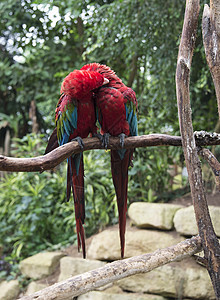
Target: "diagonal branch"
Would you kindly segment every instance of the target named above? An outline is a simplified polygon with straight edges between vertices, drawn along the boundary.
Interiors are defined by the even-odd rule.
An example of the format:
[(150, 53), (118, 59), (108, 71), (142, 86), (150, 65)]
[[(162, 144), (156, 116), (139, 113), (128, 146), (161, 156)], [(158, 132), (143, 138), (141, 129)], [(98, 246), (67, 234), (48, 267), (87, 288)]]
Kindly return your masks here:
[(43, 299), (52, 300), (72, 299), (76, 297), (89, 291), (95, 290), (97, 288), (116, 281), (123, 278), (140, 273), (146, 273), (158, 267), (166, 264), (170, 262), (179, 261), (193, 255), (201, 250), (201, 241), (199, 235), (186, 240), (176, 245), (166, 248), (158, 250), (152, 253), (137, 256), (122, 260), (112, 262), (107, 264), (103, 267), (72, 277), (64, 281), (55, 284), (31, 295), (20, 298), (20, 300), (45, 300)]
[(193, 133), (192, 121), (191, 116), (190, 96), (189, 92), (190, 72), (192, 57), (195, 44), (198, 18), (200, 9), (199, 0), (187, 0), (183, 28), (179, 50), (176, 74), (176, 81), (177, 97), (180, 127), (183, 147), (186, 164), (194, 207), (199, 234), (201, 238), (204, 252), (204, 257), (207, 263), (208, 270), (214, 289), (217, 299), (220, 299), (220, 248), (219, 243), (214, 231), (209, 212), (202, 180), (202, 175), (200, 163), (197, 152), (197, 149)]

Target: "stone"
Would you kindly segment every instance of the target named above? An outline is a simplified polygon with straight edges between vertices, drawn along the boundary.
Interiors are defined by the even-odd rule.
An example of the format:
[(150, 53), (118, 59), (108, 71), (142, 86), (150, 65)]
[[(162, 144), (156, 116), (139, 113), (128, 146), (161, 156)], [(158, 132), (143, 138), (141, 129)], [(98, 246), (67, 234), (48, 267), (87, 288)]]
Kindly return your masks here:
[(55, 270), (56, 268), (59, 264), (60, 259), (65, 255), (61, 252), (42, 252), (27, 258), (21, 261), (20, 266), (21, 273), (25, 276), (31, 278), (36, 279), (40, 279), (52, 274)]
[(211, 280), (206, 269), (202, 267), (197, 267), (199, 268), (189, 268), (185, 269), (185, 274), (184, 279), (185, 277), (185, 282), (183, 282), (184, 295), (188, 298), (203, 299), (215, 299), (215, 296), (213, 288), (211, 282)]
[[(177, 211), (174, 217), (174, 224), (176, 231), (183, 235), (187, 236), (196, 235), (198, 234), (198, 230), (195, 218), (194, 209), (193, 205), (185, 208), (183, 208)], [(220, 237), (220, 217), (219, 219), (220, 211), (220, 207), (214, 206), (209, 206), (210, 216), (211, 216), (213, 225), (217, 236)]]
[(33, 281), (28, 285), (26, 292), (26, 295), (30, 295), (34, 293), (47, 287), (49, 285), (41, 283), (40, 283)]
[(90, 271), (91, 270), (101, 267), (105, 265), (105, 262), (100, 261), (96, 260), (85, 259), (81, 258), (72, 257), (66, 256), (68, 257), (63, 257), (60, 261), (60, 274), (58, 280), (59, 281), (61, 281), (73, 276)]
[(127, 291), (138, 293), (149, 293), (158, 294), (167, 297), (182, 299), (182, 297), (186, 298), (201, 299), (215, 299), (215, 297), (211, 282), (208, 273), (205, 268), (199, 266), (193, 267), (189, 267), (185, 268), (181, 265), (175, 264), (174, 266), (168, 265), (163, 266), (153, 270), (148, 273), (135, 275), (118, 281), (118, 285), (123, 289)]
[[(129, 257), (152, 252), (160, 248), (164, 248), (178, 243), (184, 239), (177, 234), (169, 234), (165, 232), (150, 230), (137, 230), (135, 231), (131, 230), (127, 230), (125, 239), (126, 243), (125, 248), (125, 257)], [(92, 259), (101, 260), (113, 261), (114, 260), (120, 259), (120, 255), (119, 234), (117, 230), (112, 230), (108, 229), (94, 236), (88, 249), (88, 257)]]
[(3, 300), (12, 300), (16, 299), (20, 291), (19, 284), (18, 280), (13, 280), (9, 281), (4, 281), (0, 282), (0, 299)]
[(132, 221), (137, 227), (142, 228), (156, 228), (164, 230), (171, 230), (173, 227), (173, 219), (176, 212), (178, 210), (184, 206), (180, 205), (170, 204), (160, 203), (162, 204), (156, 203), (136, 202), (131, 204), (128, 210), (128, 215)]
[(167, 265), (166, 266), (160, 267), (151, 271), (151, 272), (143, 274), (139, 274), (132, 276), (126, 278), (118, 281), (118, 285), (124, 290), (137, 293), (152, 293), (170, 297), (174, 297), (176, 294), (176, 287), (175, 272), (174, 268), (171, 267)]
[(158, 295), (143, 294), (129, 293), (120, 293), (122, 294), (117, 293), (117, 294), (103, 292), (93, 291), (88, 293), (87, 293), (78, 297), (77, 299), (80, 300), (116, 300), (114, 299), (121, 300), (164, 300), (167, 299), (163, 297)]

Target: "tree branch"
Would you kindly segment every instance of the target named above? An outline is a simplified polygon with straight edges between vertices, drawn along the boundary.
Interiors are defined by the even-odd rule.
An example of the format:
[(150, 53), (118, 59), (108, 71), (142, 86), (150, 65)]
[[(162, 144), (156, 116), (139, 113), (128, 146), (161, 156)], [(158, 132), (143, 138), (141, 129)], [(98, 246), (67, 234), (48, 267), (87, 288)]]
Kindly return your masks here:
[[(47, 170), (52, 169), (63, 161), (69, 157), (74, 153), (78, 153), (82, 151), (80, 147), (77, 142), (73, 141), (58, 148), (43, 156), (36, 157), (30, 158), (18, 158), (8, 157), (0, 155), (0, 171), (30, 172), (37, 171), (41, 172)], [(126, 138), (124, 148), (128, 149), (131, 148), (145, 147), (158, 146), (182, 146), (181, 137), (179, 136), (173, 136), (162, 134), (149, 134), (151, 135), (146, 135)], [(200, 132), (195, 132), (196, 140), (197, 146), (220, 145), (220, 134), (212, 133), (202, 131)], [(98, 138), (87, 138), (83, 140), (85, 146), (83, 151), (94, 149), (103, 149)], [(114, 137), (110, 137), (109, 149), (119, 149), (120, 145), (119, 138)]]
[(199, 235), (186, 240), (176, 245), (166, 248), (158, 250), (152, 253), (141, 255), (126, 259), (112, 262), (107, 264), (103, 267), (72, 277), (64, 281), (55, 284), (31, 295), (20, 298), (20, 300), (54, 300), (71, 299), (85, 293), (93, 290), (97, 288), (116, 281), (123, 278), (140, 273), (145, 273), (170, 262), (179, 261), (192, 255), (200, 251), (201, 249), (201, 241)]
[(216, 158), (213, 154), (209, 149), (204, 149), (204, 148), (199, 150), (199, 154), (207, 161), (211, 168), (215, 177), (216, 186), (220, 192), (220, 164)]
[(190, 100), (189, 87), (191, 62), (196, 38), (197, 25), (200, 7), (199, 4), (199, 0), (187, 0), (182, 34), (179, 49), (176, 76), (176, 84), (179, 119), (184, 153), (189, 180), (196, 218), (204, 252), (204, 257), (207, 262), (208, 269), (217, 299), (220, 299), (220, 249), (218, 240), (215, 234), (209, 213), (204, 189), (202, 181), (202, 175), (200, 163), (197, 152), (197, 149), (193, 133), (191, 114)]
[(202, 24), (203, 42), (205, 50), (207, 62), (212, 76), (215, 88), (218, 106), (219, 117), (220, 119), (220, 4), (219, 0), (210, 0), (210, 7), (206, 4), (205, 4), (203, 13)]

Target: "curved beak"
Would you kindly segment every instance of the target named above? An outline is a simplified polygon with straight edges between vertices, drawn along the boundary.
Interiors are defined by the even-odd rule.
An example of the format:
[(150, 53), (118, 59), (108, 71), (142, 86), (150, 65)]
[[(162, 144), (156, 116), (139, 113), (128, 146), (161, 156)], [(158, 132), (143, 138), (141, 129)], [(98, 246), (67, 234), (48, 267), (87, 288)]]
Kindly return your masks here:
[(103, 85), (110, 83), (109, 82), (109, 80), (108, 79), (104, 77)]

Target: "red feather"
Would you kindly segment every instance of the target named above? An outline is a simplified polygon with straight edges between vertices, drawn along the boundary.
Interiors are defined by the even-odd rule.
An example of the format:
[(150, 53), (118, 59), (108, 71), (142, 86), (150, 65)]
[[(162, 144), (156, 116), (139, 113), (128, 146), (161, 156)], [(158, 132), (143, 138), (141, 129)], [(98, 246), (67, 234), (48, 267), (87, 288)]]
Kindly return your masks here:
[(80, 164), (78, 173), (77, 175), (76, 168), (74, 158), (70, 158), (69, 157), (70, 161), (68, 164), (67, 187), (67, 197), (71, 196), (70, 195), (70, 187), (71, 185), (73, 194), (75, 210), (76, 229), (77, 233), (78, 250), (79, 252), (82, 245), (83, 254), (83, 258), (87, 257), (86, 256), (85, 239), (84, 229), (83, 226), (85, 218), (85, 211), (84, 190), (84, 172), (83, 155), (81, 155)]
[(116, 150), (112, 150), (111, 153), (111, 168), (113, 181), (116, 192), (118, 209), (119, 217), (119, 229), (120, 233), (121, 251), (121, 255), (122, 259), (124, 257), (125, 239), (126, 222), (127, 202), (127, 198), (128, 176), (128, 169), (130, 161), (130, 151), (128, 150), (125, 154), (123, 159), (120, 158), (118, 153)]
[[(55, 112), (55, 119), (57, 127), (52, 134), (50, 138), (46, 150), (46, 154), (60, 145), (68, 142), (77, 137), (86, 138), (91, 133), (93, 134), (97, 132), (96, 123), (96, 117), (93, 96), (93, 90), (96, 89), (106, 83), (105, 79), (99, 72), (89, 71), (73, 70), (64, 80), (61, 87), (61, 96), (58, 102)], [(83, 154), (77, 154), (72, 156), (68, 159), (67, 178), (67, 200), (69, 200), (72, 191), (74, 200), (77, 238), (79, 251), (82, 245), (83, 256), (84, 258), (86, 257), (85, 240), (85, 235), (83, 226), (85, 219), (84, 183), (84, 177)], [(77, 115), (75, 112), (75, 107), (77, 110)], [(76, 168), (78, 164), (80, 168)]]
[[(126, 112), (125, 105), (128, 101), (132, 101), (137, 108), (137, 103), (134, 91), (124, 85), (120, 78), (117, 77), (114, 71), (107, 66), (94, 63), (85, 66), (81, 69), (86, 70), (97, 71), (110, 81), (108, 84), (98, 89), (95, 93), (95, 98), (98, 111), (99, 119), (101, 126), (101, 133), (108, 133), (113, 136), (117, 136), (123, 133), (128, 136), (131, 135), (128, 122), (126, 118)], [(124, 258), (125, 238), (126, 221), (127, 201), (128, 171), (128, 168), (131, 162), (133, 154), (133, 149), (131, 150), (126, 150), (121, 157), (119, 151), (113, 150), (111, 152), (111, 166), (112, 176), (117, 198), (119, 218), (119, 225), (121, 248), (121, 257)]]

